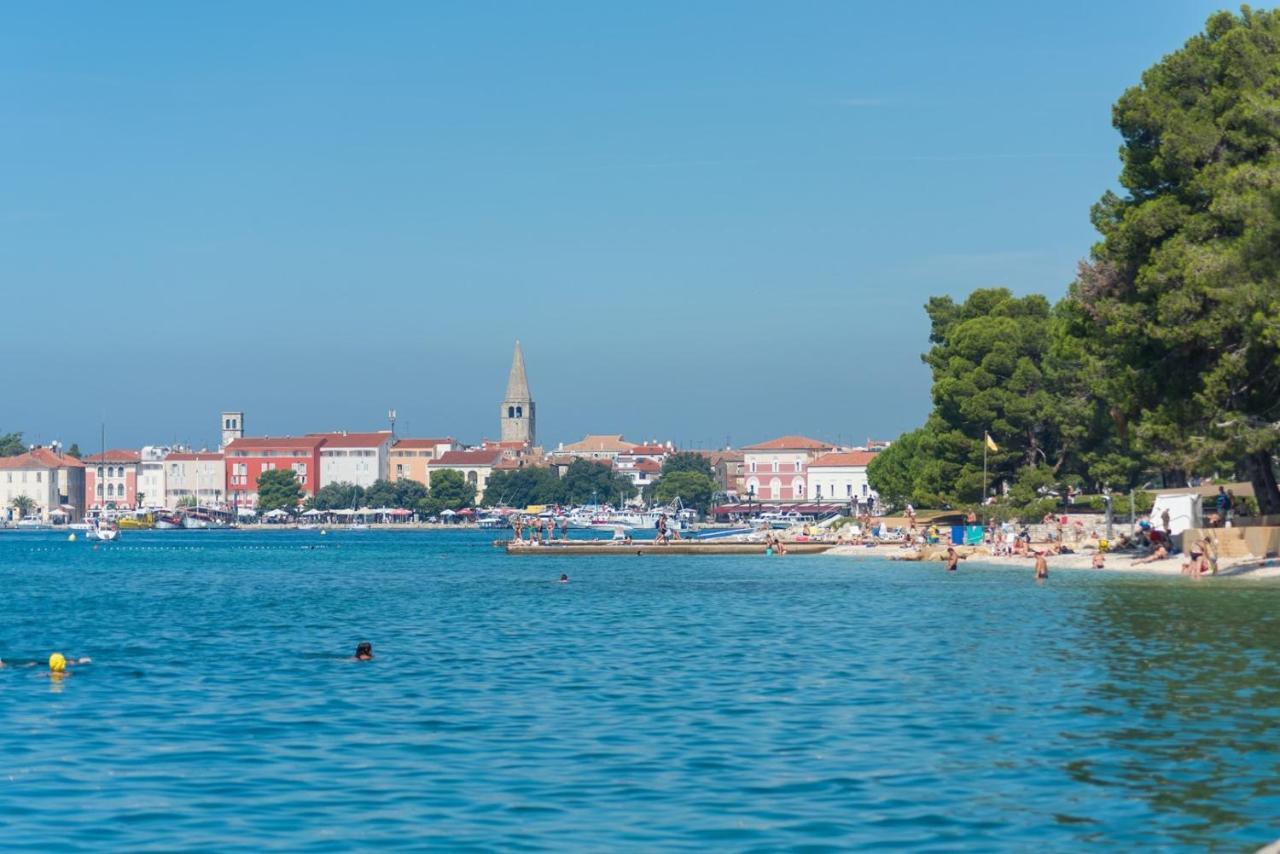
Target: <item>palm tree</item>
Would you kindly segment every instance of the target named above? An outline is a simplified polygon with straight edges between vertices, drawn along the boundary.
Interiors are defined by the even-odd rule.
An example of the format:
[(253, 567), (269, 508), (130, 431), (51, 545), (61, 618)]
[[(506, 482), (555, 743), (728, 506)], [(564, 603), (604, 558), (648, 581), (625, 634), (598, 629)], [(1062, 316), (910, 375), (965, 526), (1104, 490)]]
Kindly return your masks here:
[(19, 519), (29, 515), (35, 506), (34, 500), (30, 497), (26, 495), (17, 495), (11, 501), (12, 507), (17, 511), (17, 515)]

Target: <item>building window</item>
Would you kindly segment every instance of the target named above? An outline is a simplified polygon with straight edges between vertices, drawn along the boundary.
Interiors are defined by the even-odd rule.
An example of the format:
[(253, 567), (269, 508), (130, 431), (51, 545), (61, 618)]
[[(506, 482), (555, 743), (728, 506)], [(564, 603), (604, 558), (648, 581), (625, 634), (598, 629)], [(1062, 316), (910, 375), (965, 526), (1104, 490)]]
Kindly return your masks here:
[(516, 418), (522, 418), (523, 414), (522, 410), (522, 406), (516, 406)]
[(861, 493), (865, 498), (868, 494), (868, 486), (865, 482), (861, 486)]
[(757, 463), (753, 460), (750, 464), (750, 472), (754, 474), (757, 473)]
[(848, 497), (852, 497), (852, 485), (850, 484), (846, 484), (846, 493)]
[(508, 406), (507, 417), (510, 418), (515, 418), (515, 408), (512, 406)]
[(98, 465), (96, 472), (97, 478), (103, 478), (103, 467)]
[(779, 462), (776, 458), (772, 460), (771, 468), (772, 472), (776, 473), (779, 472)]
[(776, 500), (781, 499), (781, 490), (782, 486), (780, 478), (773, 478), (770, 482), (770, 493), (769, 498)]
[(36, 482), (41, 484), (42, 480), (42, 472), (38, 471), (34, 474), (36, 474)]

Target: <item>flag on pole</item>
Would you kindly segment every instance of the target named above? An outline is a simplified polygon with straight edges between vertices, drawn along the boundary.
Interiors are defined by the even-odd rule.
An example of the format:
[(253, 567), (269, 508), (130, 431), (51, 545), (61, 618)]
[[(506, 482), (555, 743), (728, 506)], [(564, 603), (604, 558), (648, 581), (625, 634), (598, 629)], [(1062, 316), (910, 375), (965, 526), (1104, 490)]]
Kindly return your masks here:
[(993, 452), (998, 452), (999, 448), (992, 438), (989, 433), (984, 432), (986, 445), (989, 450)]

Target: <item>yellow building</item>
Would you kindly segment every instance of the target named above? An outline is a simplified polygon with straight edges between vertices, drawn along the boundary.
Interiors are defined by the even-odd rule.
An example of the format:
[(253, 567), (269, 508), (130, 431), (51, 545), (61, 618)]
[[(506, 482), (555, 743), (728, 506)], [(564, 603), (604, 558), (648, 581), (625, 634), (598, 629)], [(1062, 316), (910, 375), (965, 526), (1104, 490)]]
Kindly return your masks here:
[(453, 438), (432, 438), (416, 439), (408, 438), (396, 441), (390, 449), (388, 479), (394, 481), (403, 479), (414, 480), (426, 486), (429, 482), (428, 464), (448, 452), (460, 450), (461, 446)]

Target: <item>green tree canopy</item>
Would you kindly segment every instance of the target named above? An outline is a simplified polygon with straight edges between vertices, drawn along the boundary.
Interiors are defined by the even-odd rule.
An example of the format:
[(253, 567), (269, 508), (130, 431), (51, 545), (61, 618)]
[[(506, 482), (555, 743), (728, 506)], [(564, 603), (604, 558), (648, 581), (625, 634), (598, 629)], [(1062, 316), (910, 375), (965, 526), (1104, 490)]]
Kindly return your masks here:
[(504, 506), (523, 508), (531, 505), (564, 503), (565, 490), (563, 481), (548, 467), (524, 467), (519, 469), (498, 470), (491, 473), (486, 484), (484, 503), (488, 506)]
[(261, 514), (277, 509), (283, 509), (293, 513), (297, 508), (302, 496), (302, 491), (295, 472), (291, 469), (275, 469), (262, 472), (257, 479), (258, 509)]
[(1122, 196), (1107, 192), (1094, 208), (1093, 221), (1102, 235), (1068, 296), (1089, 354), (1100, 365), (1098, 391), (1113, 408), (1119, 430), (1171, 471), (1209, 473), (1226, 462), (1252, 481), (1262, 513), (1280, 513), (1274, 463), (1280, 435), (1280, 239), (1280, 12), (1244, 10), (1238, 15), (1223, 12), (1211, 16), (1204, 30), (1144, 73), (1140, 84), (1125, 92), (1113, 109), (1113, 123), (1122, 136)]
[(655, 501), (665, 504), (679, 498), (683, 505), (697, 510), (701, 513), (706, 513), (710, 506), (717, 487), (716, 481), (702, 471), (688, 470), (678, 470), (662, 475), (652, 488)]
[(628, 499), (635, 495), (635, 488), (630, 478), (614, 472), (611, 467), (605, 464), (579, 458), (570, 464), (563, 478), (564, 503), (585, 504), (595, 500), (602, 503)]
[(362, 506), (365, 502), (365, 489), (355, 484), (347, 482), (337, 482), (324, 485), (317, 492), (308, 502), (309, 507), (321, 510), (354, 509)]
[(0, 434), (0, 457), (15, 456), (22, 454), (26, 451), (26, 447), (23, 442), (21, 432), (13, 432), (15, 433)]
[(79, 460), (82, 456), (82, 453), (77, 443), (73, 442), (67, 451), (68, 455)]
[(665, 476), (672, 473), (689, 471), (701, 473), (714, 480), (714, 472), (708, 457), (700, 453), (683, 451), (666, 456), (662, 464), (661, 476)]
[(476, 492), (476, 486), (468, 482), (462, 472), (451, 468), (432, 472), (428, 497), (421, 500), (418, 505), (419, 514), (429, 516), (435, 516), (447, 509), (457, 511), (472, 505)]

